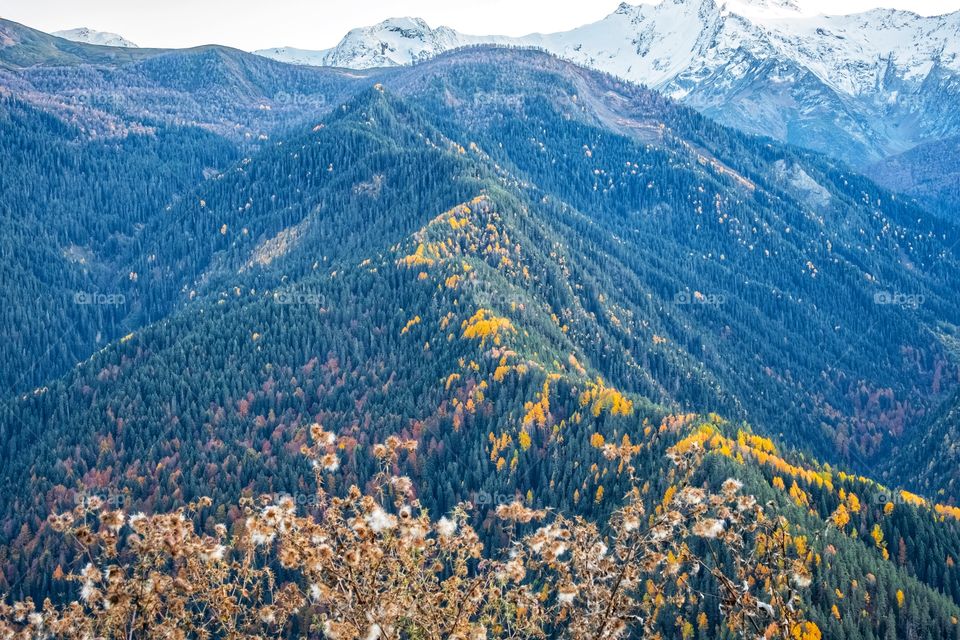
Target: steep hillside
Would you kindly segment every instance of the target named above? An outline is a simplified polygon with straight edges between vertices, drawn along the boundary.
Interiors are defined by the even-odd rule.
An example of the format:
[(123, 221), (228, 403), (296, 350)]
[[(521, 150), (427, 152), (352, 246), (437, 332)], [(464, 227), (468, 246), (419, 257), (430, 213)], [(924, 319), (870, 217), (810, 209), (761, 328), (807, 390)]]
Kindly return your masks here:
[[(821, 158), (737, 135), (647, 92), (538, 54), (480, 49), (442, 57), (385, 81), (415, 95), (452, 127), (527, 180), (544, 208), (559, 204), (572, 218), (551, 212), (549, 226), (560, 229), (579, 301), (606, 329), (594, 360), (617, 360), (623, 352), (622, 375), (643, 377), (655, 370), (659, 391), (643, 388), (652, 397), (681, 399), (695, 407), (718, 406), (761, 424), (787, 423), (784, 436), (826, 455), (880, 456), (887, 438), (901, 439), (924, 411), (915, 401), (956, 381), (955, 363), (939, 337), (953, 335), (950, 290), (957, 285), (948, 264), (956, 260), (955, 231)], [(714, 391), (705, 396), (689, 386), (691, 370), (699, 371)], [(895, 390), (907, 369), (919, 375), (909, 389)], [(509, 61), (510, 73), (497, 72), (491, 56)], [(888, 348), (891, 340), (901, 345), (895, 356)]]
[(868, 167), (865, 173), (879, 183), (886, 185), (891, 189), (914, 197), (929, 210), (949, 220), (957, 220), (960, 213), (960, 136), (920, 145), (909, 151), (886, 159)]
[(6, 70), (40, 65), (44, 66), (71, 65), (86, 63), (124, 63), (134, 61), (156, 53), (156, 50), (134, 48), (98, 46), (66, 39), (36, 30), (6, 19), (0, 18), (0, 69)]
[(960, 458), (957, 445), (957, 439), (960, 435), (960, 393), (955, 392), (948, 397), (940, 407), (931, 413), (918, 429), (918, 437), (903, 446), (903, 450), (894, 455), (888, 464), (893, 475), (910, 478), (912, 486), (926, 495), (936, 496), (954, 503), (960, 481), (956, 472)]
[[(720, 409), (762, 424), (783, 422), (783, 436), (827, 456), (882, 457), (886, 442), (904, 439), (942, 388), (956, 380), (956, 365), (940, 342), (956, 323), (953, 228), (931, 220), (861, 179), (815, 157), (739, 136), (648, 92), (535, 52), (477, 49), (377, 75), (388, 89), (418, 99), (417, 131), (426, 141), (447, 137), (480, 158), (531, 201), (529, 221), (546, 220), (539, 242), (561, 248), (569, 291), (550, 305), (595, 362), (604, 361), (619, 381), (658, 401)], [(255, 286), (281, 265), (293, 280), (316, 265), (312, 245), (330, 260), (364, 250), (383, 228), (413, 231), (362, 207), (368, 191), (389, 196), (420, 183), (407, 162), (373, 171), (346, 161), (323, 119), (316, 120), (310, 136), (266, 144), (265, 151), (178, 201), (141, 231), (145, 243), (130, 246), (119, 275), (138, 274), (131, 300), (155, 320), (192, 299), (226, 286), (240, 273)], [(456, 203), (425, 200), (420, 206), (444, 209)], [(387, 124), (371, 114), (366, 125)], [(323, 215), (346, 208), (352, 215)]]
[[(736, 134), (649, 92), (539, 53), (487, 48), (443, 56), (420, 66), (378, 73), (386, 89), (416, 98), (419, 108), (356, 113), (348, 104), (306, 126), (311, 131), (283, 141), (265, 141), (263, 150), (181, 195), (137, 229), (136, 241), (123, 244), (104, 283), (125, 294), (125, 309), (140, 323), (159, 320), (193, 300), (231, 291), (272, 289), (280, 276), (292, 283), (324, 264), (373, 253), (371, 244), (389, 237), (397, 242), (418, 227), (408, 215), (393, 219), (369, 204), (374, 193), (391, 212), (397, 204), (434, 215), (482, 193), (453, 180), (454, 195), (437, 199), (432, 173), (422, 174), (419, 159), (397, 160), (424, 144), (464, 149), (457, 157), (511, 191), (525, 213), (516, 222), (563, 275), (540, 282), (552, 292), (547, 305), (571, 341), (612, 381), (658, 402), (746, 418), (824, 457), (866, 466), (889, 455), (891, 443), (910, 442), (923, 415), (957, 379), (957, 365), (948, 347), (957, 321), (955, 228), (933, 220), (866, 181), (812, 155)], [(199, 76), (179, 67), (166, 82), (186, 86)], [(395, 111), (409, 119), (399, 140), (394, 132)], [(392, 138), (371, 142), (377, 126), (390, 128)]]
[[(40, 580), (52, 560), (46, 529), (36, 519), (80, 489), (109, 496), (125, 495), (145, 509), (171, 508), (200, 491), (222, 498), (246, 490), (296, 492), (303, 469), (298, 452), (304, 421), (320, 419), (356, 441), (356, 475), (362, 479), (371, 467), (366, 444), (399, 432), (423, 439), (424, 500), (440, 508), (482, 490), (496, 496), (519, 489), (545, 490), (551, 474), (572, 472), (574, 467), (541, 465), (539, 444), (554, 438), (553, 429), (582, 408), (571, 384), (594, 390), (597, 417), (610, 413), (613, 424), (633, 413), (633, 404), (603, 405), (621, 395), (588, 381), (592, 378), (534, 292), (516, 291), (525, 298), (509, 303), (499, 298), (528, 265), (513, 243), (528, 244), (508, 221), (522, 214), (518, 201), (498, 186), (498, 180), (448, 139), (424, 137), (424, 123), (407, 107), (373, 90), (314, 135), (323, 170), (331, 159), (354, 175), (325, 180), (314, 193), (331, 201), (317, 215), (275, 244), (235, 252), (262, 261), (258, 275), (222, 270), (232, 287), (201, 297), (180, 312), (99, 352), (66, 378), (7, 407), (3, 483), (10, 492), (3, 520), (12, 541), (6, 574), (34, 594), (47, 588)], [(325, 234), (345, 224), (360, 231), (365, 211), (374, 212), (364, 249), (331, 245)], [(243, 167), (276, 167), (275, 157), (267, 152)], [(306, 259), (307, 275), (288, 280), (288, 268)], [(64, 421), (72, 426), (62, 432), (44, 427)], [(550, 374), (557, 368), (575, 372), (567, 379)], [(251, 214), (247, 229), (259, 233)], [(428, 178), (417, 183), (408, 171)]]
[[(10, 496), (4, 520), (12, 537), (19, 530), (13, 573), (35, 575), (34, 520), (82, 484), (150, 508), (169, 508), (216, 485), (218, 498), (244, 490), (295, 491), (299, 427), (317, 418), (364, 443), (401, 431), (425, 439), (424, 478), (457, 478), (457, 483), (423, 486), (439, 507), (475, 492), (543, 491), (549, 483), (570, 485), (577, 465), (566, 462), (518, 471), (529, 448), (569, 436), (583, 447), (595, 421), (618, 423), (661, 415), (644, 398), (671, 407), (711, 407), (755, 419), (759, 427), (829, 455), (837, 444), (863, 456), (874, 456), (886, 436), (862, 410), (900, 427), (913, 415), (899, 394), (931, 397), (936, 370), (955, 371), (914, 310), (874, 303), (874, 290), (854, 291), (848, 283), (871, 280), (926, 292), (930, 314), (952, 314), (951, 255), (929, 228), (921, 236), (911, 209), (854, 202), (836, 184), (855, 179), (794, 151), (774, 149), (704, 123), (693, 114), (628, 86), (630, 119), (618, 125), (647, 138), (645, 142), (597, 126), (609, 95), (583, 109), (567, 97), (571, 80), (598, 96), (610, 80), (530, 52), (501, 52), (531, 65), (528, 74), (490, 72), (497, 50), (438, 60), (450, 82), (421, 87), (430, 69), (397, 78), (398, 86), (418, 94), (427, 112), (374, 87), (294, 138), (275, 143), (178, 199), (166, 215), (148, 221), (142, 236), (156, 241), (132, 247), (130, 303), (158, 322), (95, 355), (73, 373), (7, 406), (3, 478)], [(871, 252), (856, 235), (825, 227), (804, 211), (812, 190), (824, 216), (843, 216), (852, 228), (869, 230)], [(908, 347), (914, 370), (874, 346), (873, 324)], [(461, 105), (480, 94), (500, 96), (471, 114)], [(859, 404), (875, 388), (888, 385), (887, 402)], [(854, 331), (863, 332), (855, 357), (846, 358)], [(527, 119), (503, 118), (503, 109), (523, 108)], [(448, 136), (440, 130), (475, 135), (476, 143)], [(861, 325), (849, 305), (858, 295)], [(844, 377), (860, 381), (853, 394)], [(521, 85), (527, 97), (510, 96)]]

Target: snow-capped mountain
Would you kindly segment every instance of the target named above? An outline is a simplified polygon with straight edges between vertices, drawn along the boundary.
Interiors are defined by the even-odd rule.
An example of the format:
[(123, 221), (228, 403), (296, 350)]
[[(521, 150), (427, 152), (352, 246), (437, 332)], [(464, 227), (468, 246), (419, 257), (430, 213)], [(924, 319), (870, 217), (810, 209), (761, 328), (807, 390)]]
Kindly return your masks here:
[(446, 27), (430, 28), (423, 20), (410, 18), (391, 19), (371, 27), (352, 30), (335, 48), (319, 51), (272, 49), (255, 53), (288, 62), (358, 68), (411, 64), (455, 47), (483, 43), (541, 47), (563, 58), (651, 86), (727, 124), (821, 150), (859, 165), (906, 150), (925, 140), (960, 133), (960, 116), (953, 100), (960, 99), (960, 13), (925, 18), (907, 11), (879, 10), (845, 16), (814, 16), (805, 14), (793, 0), (662, 0), (655, 4), (621, 4), (615, 12), (597, 22), (565, 32), (513, 37), (465, 35)]
[(108, 32), (99, 31), (84, 27), (54, 32), (52, 35), (69, 40), (82, 43), (106, 46), (132, 48), (137, 48), (138, 45), (117, 34)]
[(472, 44), (491, 43), (515, 43), (517, 39), (494, 36), (468, 36), (447, 27), (431, 28), (424, 20), (417, 18), (391, 18), (373, 26), (353, 29), (334, 48), (316, 51), (284, 47), (254, 51), (260, 55), (289, 63), (344, 67), (358, 69), (404, 65), (418, 62), (448, 50)]

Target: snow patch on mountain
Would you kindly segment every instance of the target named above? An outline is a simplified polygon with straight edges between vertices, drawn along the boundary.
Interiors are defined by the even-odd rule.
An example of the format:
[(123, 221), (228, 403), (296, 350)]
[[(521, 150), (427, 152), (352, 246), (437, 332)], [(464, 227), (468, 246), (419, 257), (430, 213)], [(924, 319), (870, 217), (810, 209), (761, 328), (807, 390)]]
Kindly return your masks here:
[(329, 50), (310, 50), (291, 47), (278, 47), (266, 49), (258, 50), (252, 52), (263, 57), (291, 64), (311, 66), (327, 66), (326, 60), (326, 56)]
[(117, 47), (134, 48), (139, 47), (136, 44), (117, 34), (108, 32), (99, 31), (84, 27), (53, 32), (52, 35), (69, 40), (88, 44)]

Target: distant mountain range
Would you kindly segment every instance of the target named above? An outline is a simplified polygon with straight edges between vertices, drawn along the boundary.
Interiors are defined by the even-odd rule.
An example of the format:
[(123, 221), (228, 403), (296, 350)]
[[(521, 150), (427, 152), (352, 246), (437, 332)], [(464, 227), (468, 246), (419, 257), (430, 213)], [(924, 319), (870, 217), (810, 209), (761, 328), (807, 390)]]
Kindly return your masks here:
[(879, 10), (848, 16), (804, 16), (790, 0), (663, 0), (658, 4), (622, 5), (601, 21), (565, 32), (518, 37), (465, 35), (446, 27), (432, 28), (419, 18), (401, 18), (350, 31), (336, 47), (315, 51), (281, 47), (256, 51), (260, 55), (292, 63), (337, 66), (361, 69), (414, 63), (452, 48), (485, 43), (538, 47), (570, 60), (655, 89), (728, 125), (827, 153), (860, 168), (923, 143), (960, 133), (960, 111), (954, 107), (960, 96), (960, 13), (926, 18), (907, 11)]
[[(853, 15), (813, 16), (802, 13), (792, 0), (662, 0), (657, 4), (623, 5), (600, 21), (564, 32), (516, 37), (465, 34), (444, 26), (433, 28), (420, 18), (392, 18), (372, 26), (353, 29), (333, 48), (312, 50), (278, 46), (253, 53), (290, 64), (366, 69), (412, 64), (458, 47), (492, 44), (540, 48), (571, 61), (653, 88), (729, 126), (826, 153), (866, 172), (886, 186), (917, 197), (942, 215), (953, 217), (960, 202), (956, 197), (929, 194), (946, 192), (960, 177), (957, 163), (938, 162), (938, 187), (911, 169), (912, 149), (960, 135), (960, 111), (953, 106), (960, 101), (960, 12), (928, 18), (906, 11), (880, 9)], [(54, 34), (77, 42), (126, 47), (137, 46), (119, 35), (76, 28)], [(884, 161), (897, 156), (894, 166), (884, 168)]]

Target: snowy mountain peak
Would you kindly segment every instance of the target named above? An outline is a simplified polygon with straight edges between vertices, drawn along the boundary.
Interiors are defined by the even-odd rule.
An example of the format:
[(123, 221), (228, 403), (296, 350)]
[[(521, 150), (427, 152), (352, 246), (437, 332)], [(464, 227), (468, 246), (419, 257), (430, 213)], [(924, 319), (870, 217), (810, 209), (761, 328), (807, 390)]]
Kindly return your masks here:
[(402, 33), (410, 37), (423, 36), (433, 31), (424, 19), (414, 17), (395, 17), (385, 20), (377, 25), (376, 29), (387, 31), (394, 31)]
[[(322, 61), (323, 65), (364, 68), (395, 66), (417, 62), (447, 50), (472, 43), (489, 42), (496, 38), (479, 38), (462, 35), (447, 27), (431, 28), (422, 18), (394, 17), (372, 26), (352, 29), (336, 47), (323, 52)], [(259, 52), (274, 58), (269, 52)]]
[(116, 33), (104, 32), (95, 30), (85, 27), (53, 32), (53, 35), (72, 41), (95, 45), (130, 48), (136, 48), (139, 46)]

